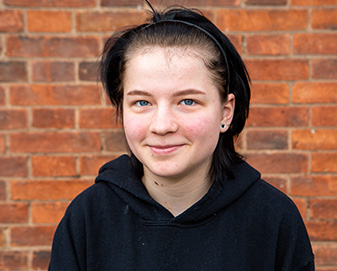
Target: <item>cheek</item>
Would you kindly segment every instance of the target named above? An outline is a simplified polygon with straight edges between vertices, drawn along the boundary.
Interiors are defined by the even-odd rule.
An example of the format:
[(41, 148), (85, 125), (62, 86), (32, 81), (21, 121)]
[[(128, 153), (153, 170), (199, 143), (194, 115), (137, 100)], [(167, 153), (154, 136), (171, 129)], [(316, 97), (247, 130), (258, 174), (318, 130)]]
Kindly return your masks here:
[(220, 126), (219, 122), (213, 119), (198, 117), (200, 118), (195, 118), (191, 121), (187, 121), (184, 126), (185, 127), (185, 131), (190, 135), (191, 139), (194, 138), (200, 138), (210, 140), (216, 140), (217, 142), (220, 132)]
[(123, 118), (124, 126), (124, 132), (129, 145), (130, 146), (131, 146), (138, 141), (144, 136), (146, 130), (145, 127), (144, 122), (140, 121), (136, 118), (132, 118), (132, 117), (129, 118), (124, 116)]

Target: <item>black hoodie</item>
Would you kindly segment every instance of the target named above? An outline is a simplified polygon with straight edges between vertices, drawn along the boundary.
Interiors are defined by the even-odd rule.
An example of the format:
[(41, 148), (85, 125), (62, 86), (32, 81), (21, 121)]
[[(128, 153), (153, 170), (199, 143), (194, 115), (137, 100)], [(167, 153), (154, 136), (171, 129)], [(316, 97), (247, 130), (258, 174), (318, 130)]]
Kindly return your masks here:
[(124, 155), (117, 159), (106, 164), (101, 168), (95, 184), (76, 197), (67, 210), (55, 233), (49, 270), (53, 271), (80, 270), (94, 271), (107, 270), (164, 270), (209, 270), (213, 271), (222, 270), (246, 270), (259, 271), (282, 270), (301, 271), (314, 270), (314, 260), (309, 239), (301, 217), (294, 203), (285, 195), (259, 178), (261, 174), (244, 162), (234, 168), (235, 179), (215, 180), (207, 194), (198, 202), (181, 214), (175, 217), (166, 209), (151, 198), (141, 181), (134, 175), (128, 156)]

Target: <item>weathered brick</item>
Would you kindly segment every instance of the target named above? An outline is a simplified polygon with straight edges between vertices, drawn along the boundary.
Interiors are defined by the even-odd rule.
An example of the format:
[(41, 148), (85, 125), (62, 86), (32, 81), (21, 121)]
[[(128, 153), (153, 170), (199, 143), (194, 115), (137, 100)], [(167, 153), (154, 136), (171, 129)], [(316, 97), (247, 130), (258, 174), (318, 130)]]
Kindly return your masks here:
[(5, 105), (6, 101), (6, 97), (5, 90), (4, 88), (0, 86), (0, 105)]
[(13, 61), (11, 62), (0, 62), (0, 82), (22, 82), (27, 81), (27, 73), (26, 64), (23, 62), (19, 62)]
[(250, 115), (246, 126), (263, 127), (290, 127), (307, 126), (309, 122), (309, 109), (304, 107), (252, 107), (250, 111)]
[(32, 156), (32, 168), (33, 176), (51, 176), (55, 177), (68, 176), (76, 176), (76, 158), (71, 156)]
[(336, 119), (337, 111), (337, 106), (314, 106), (316, 107), (312, 107), (312, 125), (315, 126), (337, 126), (337, 117)]
[(26, 158), (24, 157), (14, 157), (12, 156), (8, 157), (4, 156), (0, 157), (0, 176), (7, 177), (25, 177), (27, 174), (27, 165)]
[(248, 5), (285, 5), (287, 4), (287, 0), (245, 0), (245, 3)]
[(0, 32), (20, 32), (24, 30), (23, 13), (22, 11), (18, 10), (0, 10)]
[(8, 6), (30, 7), (93, 7), (97, 4), (95, 0), (47, 0), (49, 1), (41, 0), (3, 0), (4, 4)]
[(293, 52), (296, 54), (317, 54), (321, 55), (332, 54), (337, 54), (337, 34), (333, 33), (300, 33), (298, 34), (294, 34), (293, 39)]
[(311, 25), (313, 29), (328, 29), (335, 30), (337, 27), (337, 9), (314, 9), (312, 12), (312, 16), (311, 21), (312, 21)]
[(242, 46), (243, 48), (243, 36), (241, 35), (226, 34), (226, 35), (234, 46), (240, 55), (241, 55), (243, 51)]
[(308, 211), (307, 210), (307, 203), (306, 199), (300, 198), (294, 198), (292, 199), (293, 201), (296, 205), (303, 219), (305, 220), (307, 216)]
[(253, 104), (285, 104), (289, 103), (289, 98), (290, 100), (289, 93), (289, 88), (288, 84), (284, 83), (259, 83), (255, 82), (252, 84), (251, 93), (252, 91), (251, 102)]
[(51, 254), (50, 251), (34, 251), (33, 254), (33, 261), (32, 265), (34, 270), (39, 270), (44, 269), (42, 270), (47, 270), (48, 268), (49, 263)]
[(250, 154), (247, 154), (247, 160), (252, 166), (256, 168), (260, 171), (266, 174), (267, 173), (303, 173), (307, 172), (308, 168), (308, 157), (306, 154), (290, 153), (254, 153)]
[(84, 152), (99, 152), (101, 148), (100, 134), (96, 132), (29, 132), (25, 133), (14, 133), (10, 135), (10, 151), (15, 153), (20, 152), (37, 153), (42, 152), (40, 153), (56, 152), (54, 153), (65, 152), (69, 153)]
[(79, 112), (79, 124), (80, 128), (102, 128), (100, 129), (109, 128), (115, 128), (119, 127), (116, 122), (116, 113), (115, 109), (111, 108), (99, 108), (95, 109), (81, 109)]
[(337, 103), (337, 96), (335, 91), (337, 88), (337, 83), (333, 82), (298, 82), (293, 86), (292, 97), (292, 102), (297, 103)]
[(308, 221), (307, 220), (306, 225), (311, 241), (333, 241), (337, 240), (337, 221)]
[(103, 166), (106, 163), (118, 157), (115, 155), (93, 155), (91, 156), (82, 156), (79, 161), (80, 163), (80, 175), (92, 175), (96, 176), (98, 175), (98, 171), (102, 165)]
[(325, 175), (321, 176), (310, 176), (292, 177), (290, 180), (290, 194), (293, 196), (305, 196), (309, 197), (322, 196), (337, 196), (337, 176), (332, 176)]
[(117, 153), (125, 152), (126, 150), (126, 142), (124, 132), (121, 130), (116, 130), (114, 131), (105, 132), (104, 135), (104, 150), (106, 150), (112, 152), (119, 152)]
[(6, 144), (4, 135), (0, 135), (0, 153), (5, 153), (6, 149)]
[(269, 176), (265, 178), (266, 181), (284, 193), (287, 193), (287, 180), (285, 178), (279, 177)]
[(11, 57), (66, 57), (64, 58), (73, 57), (97, 57), (99, 53), (98, 38), (96, 37), (63, 37), (41, 36), (8, 36), (6, 40), (7, 46), (7, 55)]
[(22, 251), (7, 251), (4, 250), (0, 251), (0, 266), (1, 270), (8, 271), (6, 270), (25, 271), (29, 269), (28, 266), (29, 265), (28, 258), (28, 252)]
[(287, 149), (288, 147), (288, 132), (286, 131), (272, 130), (247, 130), (246, 132), (247, 144), (247, 149), (250, 150), (276, 149)]
[[(0, 249), (4, 247), (5, 247), (6, 243), (5, 231), (4, 228), (0, 228)], [(1, 259), (0, 261), (0, 269), (1, 267)], [(1, 251), (0, 253), (0, 260), (1, 258)]]
[(292, 146), (294, 149), (313, 150), (337, 150), (337, 130), (321, 129), (303, 129), (301, 130), (294, 130), (292, 133)]
[(267, 10), (258, 10), (240, 9), (234, 10), (218, 9), (217, 12), (217, 19), (216, 23), (219, 28), (224, 31), (273, 31), (296, 30), (303, 30), (307, 28), (309, 19), (307, 10), (277, 10), (273, 9)]
[[(328, 266), (337, 265), (337, 245), (332, 243), (333, 244), (325, 243), (314, 243), (313, 245), (313, 249), (315, 257), (315, 264), (318, 266), (322, 265), (324, 266)], [(328, 270), (332, 271), (337, 269), (328, 269)]]
[(97, 62), (81, 62), (79, 65), (79, 79), (83, 81), (98, 81), (99, 77), (98, 76), (98, 69), (99, 67)]
[(337, 158), (337, 153), (329, 153), (313, 152), (312, 155), (311, 167), (311, 171), (317, 173), (317, 172), (328, 173), (337, 173), (337, 162), (336, 164)]
[(297, 59), (281, 59), (283, 60), (275, 59), (260, 59), (256, 60), (248, 59), (244, 61), (247, 66), (251, 76), (252, 80), (279, 80), (283, 81), (288, 80), (304, 80), (309, 78), (309, 64), (307, 60)]
[(336, 213), (337, 207), (337, 199), (311, 199), (310, 202), (310, 211), (311, 215), (310, 215), (312, 219), (337, 219), (337, 211)]
[(0, 181), (0, 201), (2, 201), (6, 200), (6, 196), (7, 192), (6, 187), (6, 182), (1, 180)]
[(55, 229), (55, 226), (30, 226), (26, 227), (12, 227), (11, 230), (10, 234), (11, 238), (11, 246), (15, 247), (22, 246), (50, 246), (51, 244)]
[(143, 11), (114, 11), (110, 12), (98, 11), (81, 11), (76, 14), (76, 30), (80, 32), (112, 32), (122, 28), (128, 25), (138, 25), (144, 22), (146, 15)]
[(35, 10), (27, 10), (27, 21), (28, 31), (33, 32), (71, 32), (72, 28), (71, 13), (67, 11), (57, 11)]
[(66, 82), (75, 80), (75, 67), (73, 63), (65, 62), (43, 61), (45, 62), (37, 61), (32, 63), (32, 80), (34, 81), (49, 82), (62, 81)]
[(0, 129), (18, 129), (27, 128), (28, 122), (27, 117), (27, 113), (25, 109), (8, 109), (6, 110), (0, 109)]
[(322, 6), (331, 5), (335, 5), (337, 4), (337, 0), (291, 0), (291, 5), (298, 6)]
[(1, 203), (0, 206), (0, 223), (23, 223), (28, 222), (28, 204), (26, 203)]
[(97, 105), (101, 103), (101, 100), (99, 88), (97, 85), (11, 85), (10, 88), (10, 96), (9, 100), (12, 105), (79, 105)]
[(74, 128), (75, 124), (75, 110), (73, 109), (54, 108), (50, 109), (40, 108), (38, 109), (33, 109), (32, 114), (33, 112), (33, 119), (32, 126), (38, 128)]
[(34, 224), (43, 223), (55, 223), (55, 224), (59, 222), (63, 216), (67, 207), (69, 204), (69, 202), (33, 202), (31, 205), (32, 219)]
[[(184, 0), (183, 4), (186, 6), (195, 6), (193, 7), (200, 6), (239, 6), (240, 4), (240, 0)], [(139, 2), (135, 2), (135, 0), (102, 0), (102, 5), (107, 2), (109, 6), (116, 6), (127, 5), (127, 3), (132, 4), (139, 4)], [(151, 4), (155, 7), (158, 6), (162, 6), (167, 7), (165, 6), (177, 4), (177, 1), (171, 0), (161, 1), (163, 0), (151, 0)], [(148, 7), (145, 3), (145, 7), (148, 8)]]
[(281, 55), (289, 55), (290, 51), (290, 34), (281, 34), (279, 35), (254, 35), (246, 37), (246, 53), (249, 55), (274, 55), (272, 56)]
[(312, 76), (313, 78), (322, 79), (337, 79), (337, 59), (313, 59), (312, 62)]
[(14, 200), (72, 200), (75, 196), (88, 187), (93, 184), (93, 181), (73, 180), (36, 180), (30, 181), (24, 180), (26, 181), (11, 181), (11, 199)]

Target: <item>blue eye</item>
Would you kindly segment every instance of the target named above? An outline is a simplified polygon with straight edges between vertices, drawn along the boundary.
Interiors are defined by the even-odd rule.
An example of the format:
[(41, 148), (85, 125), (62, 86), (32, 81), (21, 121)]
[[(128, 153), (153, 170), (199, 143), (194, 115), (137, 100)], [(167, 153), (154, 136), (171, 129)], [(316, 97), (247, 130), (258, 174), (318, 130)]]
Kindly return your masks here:
[(137, 101), (136, 104), (136, 105), (142, 107), (150, 105), (149, 104), (149, 102), (144, 100), (139, 100), (141, 101)]
[(191, 99), (186, 99), (181, 102), (181, 103), (185, 105), (190, 106), (195, 104), (195, 101)]

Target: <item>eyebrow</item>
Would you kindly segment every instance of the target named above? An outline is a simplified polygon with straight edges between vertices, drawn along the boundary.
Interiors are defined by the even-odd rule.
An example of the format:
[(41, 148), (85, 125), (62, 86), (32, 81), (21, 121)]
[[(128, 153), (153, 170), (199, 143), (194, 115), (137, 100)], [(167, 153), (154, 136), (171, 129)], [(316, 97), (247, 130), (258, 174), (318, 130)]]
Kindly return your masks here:
[[(194, 89), (185, 89), (187, 90), (182, 90), (175, 93), (172, 95), (175, 97), (194, 94), (199, 94), (206, 95), (206, 93), (202, 91)], [(131, 96), (133, 95), (148, 96), (152, 96), (152, 94), (146, 91), (138, 90), (132, 90), (126, 93)]]

